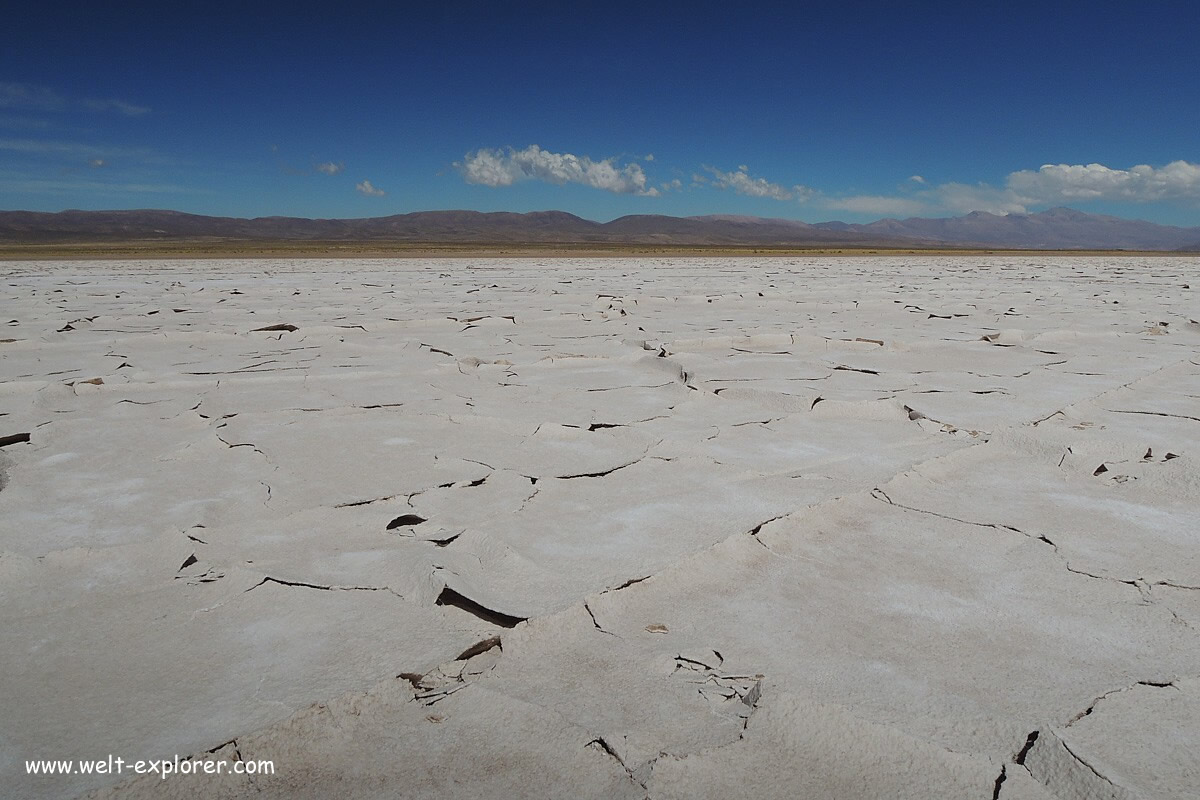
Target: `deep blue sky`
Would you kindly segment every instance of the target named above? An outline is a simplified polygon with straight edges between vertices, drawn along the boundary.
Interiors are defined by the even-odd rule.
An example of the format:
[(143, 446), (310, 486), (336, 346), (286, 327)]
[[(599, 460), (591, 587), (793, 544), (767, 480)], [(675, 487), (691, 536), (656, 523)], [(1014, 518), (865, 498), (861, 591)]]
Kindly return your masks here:
[(1200, 226), (1200, 4), (1193, 2), (1106, 3), (992, 3), (691, 4), (685, 12), (652, 3), (547, 4), (447, 3), (436, 9), (321, 3), (160, 3), (132, 10), (117, 4), (26, 4), (7, 13), (0, 51), (0, 209), (161, 207), (226, 215), (372, 216), (426, 209), (528, 210), (558, 208), (599, 220), (631, 213), (730, 213), (817, 220), (1041, 209), (1056, 205)]

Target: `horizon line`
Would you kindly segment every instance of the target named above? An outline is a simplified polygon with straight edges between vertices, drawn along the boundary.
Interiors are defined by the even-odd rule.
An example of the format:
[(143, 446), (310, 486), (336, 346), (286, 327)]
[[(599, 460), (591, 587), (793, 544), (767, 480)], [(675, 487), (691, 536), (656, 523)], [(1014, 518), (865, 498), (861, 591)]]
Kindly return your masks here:
[(166, 213), (214, 219), (226, 219), (247, 221), (277, 219), (284, 220), (337, 221), (372, 220), (423, 214), (439, 214), (462, 213), (485, 215), (506, 214), (520, 216), (530, 216), (542, 214), (558, 214), (598, 225), (606, 225), (619, 220), (637, 218), (656, 218), (685, 220), (758, 221), (796, 223), (811, 226), (835, 224), (859, 227), (890, 221), (904, 222), (911, 220), (953, 220), (982, 216), (1000, 219), (1037, 217), (1056, 211), (1070, 211), (1087, 217), (1143, 223), (1160, 227), (1192, 230), (1200, 225), (1173, 225), (1140, 218), (1093, 213), (1062, 205), (1038, 211), (996, 213), (984, 210), (971, 210), (955, 216), (894, 216), (882, 217), (866, 222), (849, 223), (839, 219), (829, 219), (810, 222), (799, 218), (762, 216), (722, 212), (687, 215), (655, 214), (625, 214), (606, 220), (594, 219), (556, 208), (539, 209), (527, 211), (484, 211), (466, 208), (424, 209), (369, 216), (336, 217), (330, 216), (298, 216), (279, 214), (243, 216), (203, 213), (156, 207), (91, 209), (65, 208), (58, 211), (43, 211), (24, 209), (0, 209), (0, 214), (29, 214), (49, 216), (71, 213), (90, 214), (121, 213)]

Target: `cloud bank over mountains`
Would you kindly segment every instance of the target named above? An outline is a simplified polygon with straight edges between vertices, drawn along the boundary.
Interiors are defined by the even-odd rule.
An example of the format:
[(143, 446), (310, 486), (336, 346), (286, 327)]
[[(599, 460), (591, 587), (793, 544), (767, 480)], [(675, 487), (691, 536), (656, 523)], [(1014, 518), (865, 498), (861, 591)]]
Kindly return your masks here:
[(1105, 201), (1143, 204), (1161, 202), (1200, 205), (1200, 165), (1178, 159), (1158, 168), (1143, 164), (1124, 169), (1115, 169), (1099, 163), (1081, 164), (1046, 164), (1035, 170), (1021, 170), (1009, 174), (1001, 188), (984, 183), (970, 184), (951, 182), (890, 196), (853, 196), (823, 199), (826, 208), (892, 215), (918, 215), (942, 212), (961, 213), (980, 211), (1002, 214), (1027, 213), (1033, 208), (1091, 201)]
[[(949, 182), (934, 184), (915, 174), (892, 194), (830, 194), (802, 184), (788, 184), (752, 174), (746, 164), (729, 171), (705, 164), (693, 176), (689, 188), (727, 190), (743, 196), (804, 204), (815, 208), (892, 216), (905, 216), (982, 211), (996, 214), (1027, 213), (1033, 208), (1091, 201), (1138, 203), (1168, 202), (1200, 205), (1200, 164), (1177, 160), (1160, 167), (1143, 164), (1124, 169), (1098, 164), (1049, 164), (1010, 173), (1002, 184)], [(677, 178), (652, 186), (641, 164), (634, 162), (619, 164), (616, 157), (598, 160), (569, 153), (555, 153), (532, 144), (522, 150), (480, 148), (454, 164), (467, 183), (497, 188), (532, 180), (558, 185), (577, 184), (620, 194), (657, 197), (664, 191), (685, 189)]]
[(1035, 171), (1025, 169), (1008, 175), (1007, 188), (1016, 194), (1035, 198), (1035, 202), (1049, 203), (1083, 199), (1119, 199), (1144, 202), (1179, 199), (1200, 200), (1200, 165), (1178, 160), (1157, 169), (1148, 165), (1139, 165), (1126, 169), (1113, 169), (1098, 163), (1084, 165), (1048, 164)]

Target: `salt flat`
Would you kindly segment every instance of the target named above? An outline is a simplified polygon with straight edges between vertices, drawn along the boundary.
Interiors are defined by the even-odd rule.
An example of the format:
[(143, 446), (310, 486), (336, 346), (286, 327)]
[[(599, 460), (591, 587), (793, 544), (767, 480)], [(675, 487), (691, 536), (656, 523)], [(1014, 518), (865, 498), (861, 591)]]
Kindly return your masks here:
[[(0, 780), (12, 797), (440, 797), (1188, 798), (1200, 780), (1200, 285), (1200, 259), (1063, 257), (1014, 257), (50, 262), (5, 262), (0, 380)], [(107, 776), (26, 776), (25, 759), (101, 758), (273, 758), (274, 777), (152, 777), (115, 786)]]

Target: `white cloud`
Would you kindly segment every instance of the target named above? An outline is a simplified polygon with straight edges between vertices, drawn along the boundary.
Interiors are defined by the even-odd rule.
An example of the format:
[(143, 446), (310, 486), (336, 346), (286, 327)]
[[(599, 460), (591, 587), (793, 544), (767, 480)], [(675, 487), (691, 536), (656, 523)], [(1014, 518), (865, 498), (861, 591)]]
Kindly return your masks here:
[(923, 176), (919, 175), (911, 175), (908, 180), (919, 184), (926, 184), (926, 180)]
[(982, 211), (996, 214), (1025, 213), (1034, 201), (1007, 189), (1001, 189), (984, 183), (966, 184), (950, 182), (916, 193), (935, 209), (959, 214), (974, 211)]
[(792, 192), (798, 203), (805, 203), (820, 196), (820, 192), (813, 188), (801, 185), (793, 185)]
[(683, 185), (680, 179), (677, 178), (672, 180), (661, 183), (660, 188), (664, 191), (676, 191), (681, 190)]
[(951, 182), (931, 186), (916, 176), (909, 179), (922, 187), (909, 193), (892, 196), (865, 195), (819, 199), (823, 207), (860, 213), (896, 216), (946, 214), (956, 215), (977, 211), (999, 214), (1028, 213), (1033, 208), (1097, 200), (1144, 203), (1159, 202), (1200, 202), (1200, 164), (1179, 160), (1157, 168), (1145, 164), (1119, 170), (1095, 163), (1086, 165), (1048, 164), (1036, 170), (1022, 170), (1008, 174), (1003, 186)]
[(537, 144), (521, 150), (509, 149), (505, 151), (484, 148), (466, 155), (463, 162), (455, 164), (468, 183), (494, 187), (510, 186), (522, 180), (536, 180), (559, 185), (575, 183), (616, 193), (649, 196), (658, 196), (658, 188), (646, 188), (647, 179), (642, 167), (634, 162), (619, 167), (612, 158), (597, 161), (585, 156), (578, 156), (568, 153), (555, 153), (541, 149)]
[(782, 201), (797, 199), (803, 201), (813, 196), (813, 190), (803, 186), (794, 186), (790, 189), (779, 184), (770, 182), (764, 178), (749, 176), (747, 165), (739, 165), (736, 171), (725, 172), (710, 166), (704, 167), (713, 177), (710, 181), (698, 175), (693, 176), (695, 182), (700, 183), (708, 182), (716, 188), (729, 189), (746, 196), (762, 198), (770, 198)]
[(368, 180), (364, 180), (356, 185), (356, 190), (364, 195), (376, 197), (381, 197), (385, 195), (385, 191), (376, 187)]
[(934, 216), (941, 214), (962, 214), (974, 211), (983, 211), (996, 214), (1025, 213), (1031, 201), (1008, 189), (1002, 189), (986, 184), (945, 183), (920, 189), (908, 194), (892, 195), (856, 195), (837, 197), (819, 196), (819, 204), (825, 208), (863, 214), (873, 214), (889, 217)]
[(645, 155), (644, 160), (648, 162), (652, 162), (656, 159), (655, 158), (654, 154), (650, 153), (650, 154)]
[(95, 168), (100, 168), (108, 166), (108, 162), (104, 159), (100, 158), (94, 158), (90, 159), (88, 163), (90, 167)]
[(340, 162), (324, 162), (315, 165), (314, 169), (327, 175), (336, 175), (344, 170), (344, 164)]
[(1050, 203), (1100, 199), (1139, 202), (1150, 202), (1185, 199), (1200, 200), (1200, 165), (1178, 160), (1159, 168), (1141, 164), (1127, 169), (1115, 169), (1096, 163), (1084, 165), (1046, 164), (1035, 170), (1023, 170), (1009, 174), (1006, 187), (1019, 194), (1031, 198), (1031, 203)]

